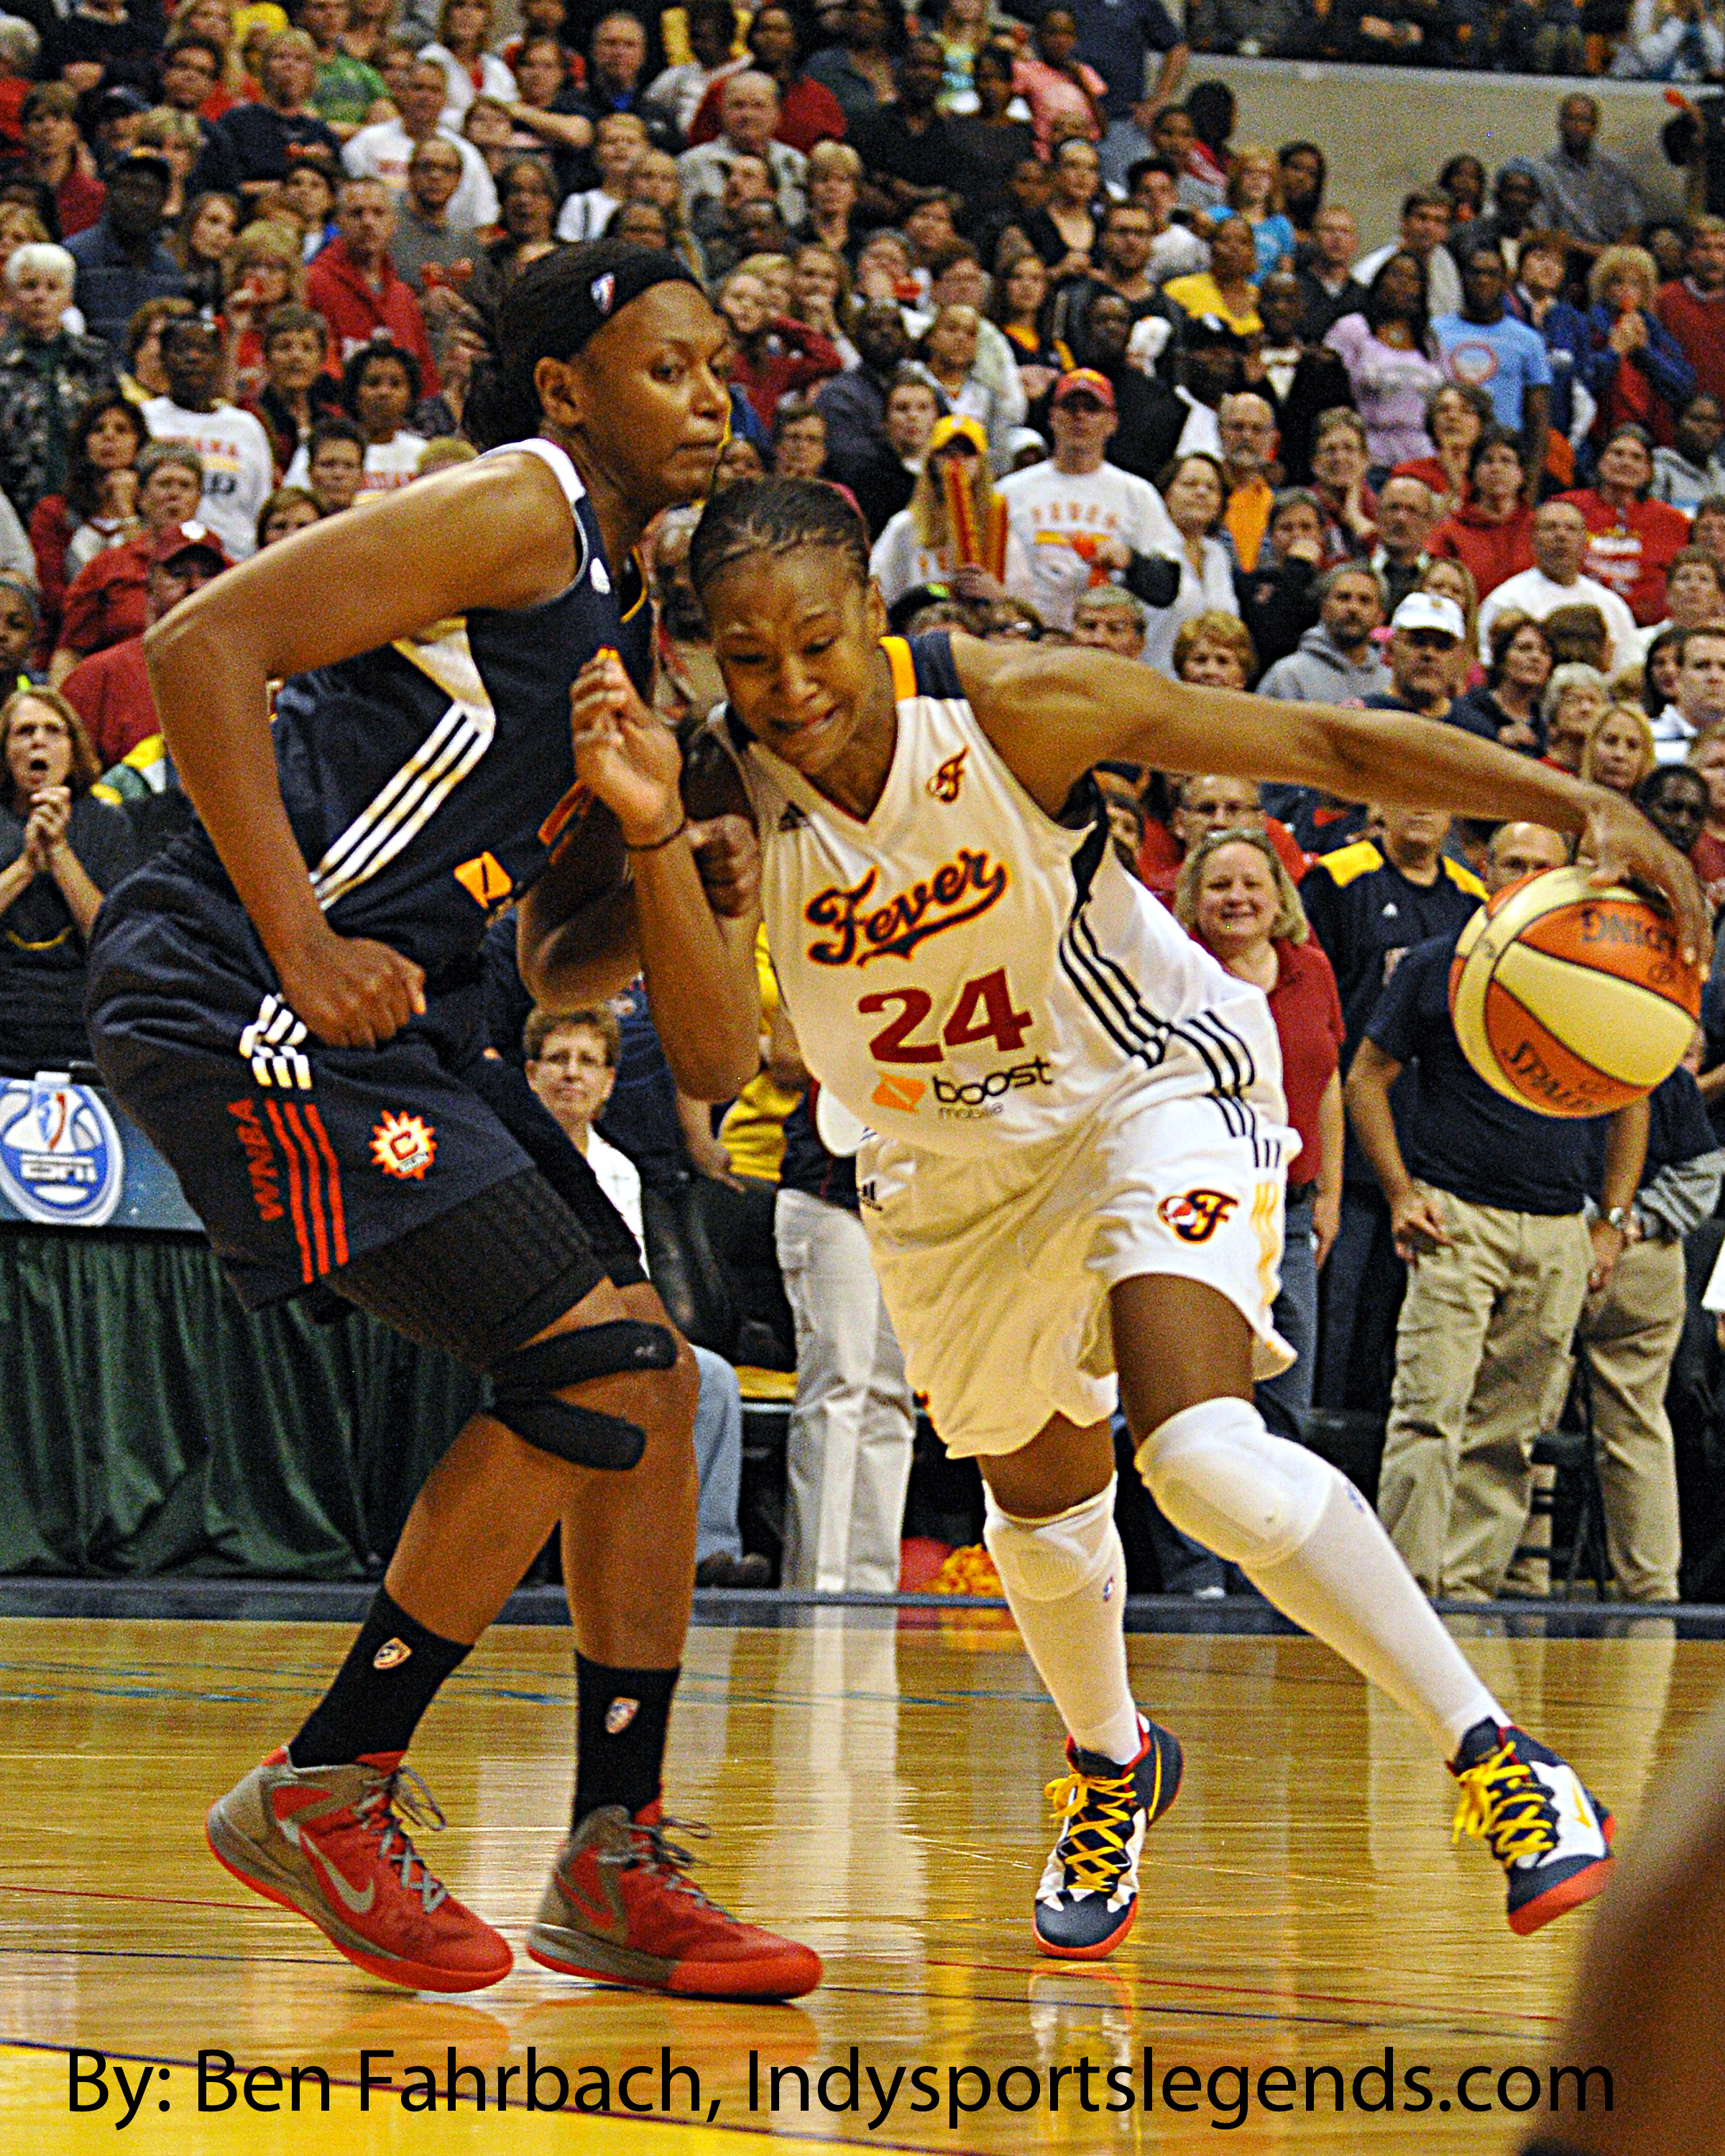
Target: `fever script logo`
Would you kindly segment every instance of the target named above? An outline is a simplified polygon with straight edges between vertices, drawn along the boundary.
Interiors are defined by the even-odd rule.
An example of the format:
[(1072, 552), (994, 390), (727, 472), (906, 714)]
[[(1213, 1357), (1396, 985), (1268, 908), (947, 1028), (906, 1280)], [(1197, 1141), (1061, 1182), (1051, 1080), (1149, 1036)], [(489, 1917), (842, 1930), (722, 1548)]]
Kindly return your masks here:
[(1005, 865), (992, 863), (987, 851), (963, 848), (926, 880), (920, 880), (889, 899), (871, 905), (879, 871), (872, 868), (860, 883), (848, 889), (833, 886), (817, 893), (805, 908), (805, 918), (814, 926), (834, 931), (829, 940), (812, 942), (806, 954), (813, 963), (824, 966), (865, 965), (883, 954), (905, 957), (930, 937), (979, 917), (1000, 901), (1010, 880)]

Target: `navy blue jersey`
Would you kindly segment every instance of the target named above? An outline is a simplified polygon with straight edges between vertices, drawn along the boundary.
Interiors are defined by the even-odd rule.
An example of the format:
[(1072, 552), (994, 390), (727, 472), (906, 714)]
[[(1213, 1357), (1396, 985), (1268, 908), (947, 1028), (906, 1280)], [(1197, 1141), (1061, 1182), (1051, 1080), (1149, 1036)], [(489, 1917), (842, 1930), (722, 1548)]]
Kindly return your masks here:
[[(272, 733), (289, 819), (331, 927), (345, 936), (375, 938), (417, 961), (434, 980), (475, 956), (495, 909), (531, 886), (547, 865), (574, 781), (568, 695), (576, 674), (603, 646), (617, 649), (639, 691), (650, 696), (651, 616), (636, 560), (614, 578), (605, 561), (596, 518), (571, 460), (556, 444), (539, 440), (511, 445), (542, 456), (568, 495), (579, 543), (577, 575), (564, 593), (535, 608), (472, 611), (389, 645), (287, 680), (279, 692)], [(161, 871), (227, 880), (201, 825), (162, 858)]]
[[(519, 1077), (479, 1063), (480, 952), (489, 915), (542, 872), (569, 809), (573, 777), (568, 697), (574, 675), (602, 645), (618, 649), (640, 687), (648, 686), (649, 611), (636, 580), (614, 592), (593, 514), (572, 465), (552, 444), (531, 443), (563, 483), (579, 535), (578, 574), (563, 594), (535, 609), (474, 613), (412, 639), (289, 681), (280, 696), (274, 736), (286, 808), (314, 886), (337, 932), (379, 939), (418, 961), (428, 973), (428, 1009), (376, 1049), (332, 1047), (315, 1038), (291, 1008), (206, 833), (198, 826), (120, 886), (102, 908), (90, 950), (88, 1019), (93, 1050), (117, 1094), (171, 1162), (247, 1306), (262, 1308), (418, 1231), (447, 1211), (541, 1165), (546, 1126)], [(627, 1284), (641, 1277), (633, 1245), (563, 1146), (551, 1166), (598, 1276)]]

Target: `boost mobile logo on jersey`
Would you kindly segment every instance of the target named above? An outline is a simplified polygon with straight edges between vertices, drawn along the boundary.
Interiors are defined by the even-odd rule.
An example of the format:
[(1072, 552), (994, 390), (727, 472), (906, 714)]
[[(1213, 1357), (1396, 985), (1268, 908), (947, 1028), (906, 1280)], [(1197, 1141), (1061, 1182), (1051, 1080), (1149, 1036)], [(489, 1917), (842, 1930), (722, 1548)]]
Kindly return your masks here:
[(950, 1120), (973, 1120), (981, 1116), (997, 1116), (1004, 1112), (999, 1096), (1011, 1091), (1037, 1087), (1051, 1087), (1055, 1082), (1045, 1058), (1038, 1055), (1020, 1065), (993, 1070), (979, 1079), (967, 1082), (950, 1081), (935, 1074), (930, 1081), (942, 1117)]
[(1240, 1202), (1233, 1196), (1209, 1188), (1199, 1188), (1163, 1199), (1157, 1208), (1158, 1217), (1180, 1239), (1194, 1245), (1208, 1241)]
[(816, 894), (805, 908), (805, 917), (813, 926), (834, 929), (832, 940), (811, 942), (806, 954), (811, 962), (823, 966), (865, 965), (878, 955), (907, 957), (922, 942), (942, 931), (975, 919), (993, 907), (1005, 893), (1010, 879), (1004, 864), (992, 864), (986, 851), (962, 849), (932, 875), (880, 903), (870, 906), (879, 872), (872, 868), (860, 883), (847, 890), (834, 886)]

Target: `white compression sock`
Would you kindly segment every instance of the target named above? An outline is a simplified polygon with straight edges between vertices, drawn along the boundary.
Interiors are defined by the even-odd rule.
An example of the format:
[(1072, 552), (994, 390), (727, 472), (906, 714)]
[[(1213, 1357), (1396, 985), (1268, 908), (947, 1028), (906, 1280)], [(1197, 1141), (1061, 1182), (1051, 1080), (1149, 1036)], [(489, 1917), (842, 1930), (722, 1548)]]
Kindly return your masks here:
[(1240, 1567), (1272, 1605), (1330, 1646), (1424, 1724), (1450, 1759), (1466, 1732), (1482, 1719), (1508, 1720), (1425, 1599), (1374, 1514), (1351, 1484), (1314, 1453), (1269, 1433), (1250, 1402), (1228, 1398), (1209, 1400), (1169, 1419), (1137, 1449), (1138, 1470), (1173, 1523)]
[(1091, 1499), (1048, 1520), (1021, 1520), (1003, 1512), (988, 1491), (984, 1540), (1001, 1577), (1006, 1597), (1029, 1654), (1077, 1747), (1122, 1763), (1136, 1757), (1142, 1747), (1138, 1718), (1127, 1681), (1123, 1634), (1126, 1573), (1123, 1552), (1112, 1515), (1117, 1478), (1111, 1476), (1106, 1489)]

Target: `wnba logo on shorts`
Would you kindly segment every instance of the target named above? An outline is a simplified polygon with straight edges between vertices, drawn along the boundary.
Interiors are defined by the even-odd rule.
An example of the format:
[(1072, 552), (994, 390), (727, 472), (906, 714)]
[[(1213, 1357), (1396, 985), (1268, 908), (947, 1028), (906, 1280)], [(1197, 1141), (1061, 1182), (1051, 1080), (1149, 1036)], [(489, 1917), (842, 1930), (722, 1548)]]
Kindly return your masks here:
[(1235, 1197), (1212, 1189), (1200, 1188), (1163, 1199), (1157, 1208), (1158, 1217), (1179, 1239), (1195, 1245), (1208, 1241), (1240, 1202)]
[(398, 1666), (409, 1659), (413, 1650), (410, 1646), (398, 1638), (392, 1637), (378, 1649), (373, 1658), (372, 1666), (375, 1671), (386, 1671)]
[(608, 1704), (604, 1718), (604, 1727), (608, 1735), (621, 1734), (631, 1723), (639, 1711), (639, 1701), (628, 1697), (617, 1697)]

